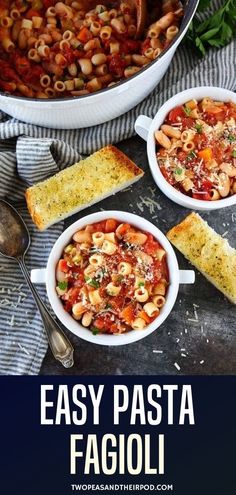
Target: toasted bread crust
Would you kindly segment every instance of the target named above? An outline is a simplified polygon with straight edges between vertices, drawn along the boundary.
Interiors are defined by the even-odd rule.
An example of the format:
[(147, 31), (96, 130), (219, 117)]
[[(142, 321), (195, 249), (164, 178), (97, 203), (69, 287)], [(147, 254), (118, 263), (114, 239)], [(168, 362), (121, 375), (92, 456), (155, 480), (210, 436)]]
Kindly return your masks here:
[(179, 224), (171, 229), (167, 234), (168, 238), (195, 267), (219, 290), (233, 303), (236, 304), (236, 250), (229, 245), (227, 240), (218, 234), (196, 213), (191, 213)]
[(144, 175), (143, 171), (122, 152), (112, 145), (109, 145), (96, 152), (89, 157), (72, 166), (67, 168), (46, 180), (35, 185), (27, 189), (25, 195), (28, 208), (31, 216), (34, 222), (40, 230), (44, 230), (51, 225), (79, 211), (132, 184)]
[(117, 163), (118, 164), (130, 171), (133, 175), (138, 176), (140, 176), (140, 171), (144, 176), (144, 172), (120, 150), (114, 146), (112, 145), (108, 145), (97, 152), (95, 152), (104, 156), (110, 153), (112, 154), (114, 159)]

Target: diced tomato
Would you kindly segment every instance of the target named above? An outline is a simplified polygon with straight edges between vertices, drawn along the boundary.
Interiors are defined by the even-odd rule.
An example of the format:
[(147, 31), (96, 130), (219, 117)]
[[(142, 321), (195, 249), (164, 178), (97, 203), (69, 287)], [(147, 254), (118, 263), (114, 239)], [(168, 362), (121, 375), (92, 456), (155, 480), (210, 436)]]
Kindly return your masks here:
[(30, 9), (27, 11), (25, 15), (26, 19), (33, 19), (31, 18), (35, 16), (37, 17), (39, 16), (40, 10), (41, 9), (37, 10), (32, 8), (33, 9)]
[[(93, 325), (97, 328), (102, 331), (106, 331), (108, 333), (114, 333), (114, 327), (115, 323), (114, 322), (109, 315), (103, 316), (105, 317), (100, 316), (94, 319)], [(113, 326), (113, 331), (111, 331), (112, 329)], [(117, 325), (116, 328), (117, 330)]]
[(123, 305), (124, 301), (124, 297), (121, 295), (119, 295), (115, 297), (112, 297), (112, 308), (114, 308), (116, 310), (120, 310), (120, 309)]
[(104, 234), (105, 230), (106, 221), (104, 220), (105, 221), (98, 222), (93, 225), (94, 230), (92, 231), (97, 232), (103, 232)]
[[(72, 281), (75, 287), (79, 287), (81, 288), (84, 284), (84, 274), (81, 273), (76, 279), (75, 281), (72, 277)], [(74, 272), (74, 269), (73, 270)]]
[(204, 134), (195, 134), (194, 138), (194, 142), (196, 145), (198, 149), (200, 149), (206, 147), (208, 141), (207, 140), (207, 136)]
[(67, 264), (66, 260), (62, 259), (60, 259), (58, 263), (58, 270), (63, 271), (61, 272), (67, 273), (69, 270), (68, 264)]
[(151, 44), (150, 46), (150, 38), (148, 38), (143, 42), (142, 41), (141, 47), (141, 51), (143, 55), (147, 49), (150, 48)]
[(186, 115), (184, 111), (182, 106), (178, 106), (171, 110), (168, 116), (168, 121), (171, 123), (178, 122), (184, 118)]
[(184, 151), (179, 151), (177, 155), (179, 161), (181, 162), (185, 161), (188, 155), (188, 153)]
[(183, 130), (188, 129), (194, 127), (194, 123), (195, 123), (194, 119), (190, 117), (185, 117), (181, 119), (182, 124), (182, 128)]
[(108, 233), (114, 232), (116, 230), (118, 223), (115, 219), (108, 219), (105, 224), (105, 232)]
[(204, 179), (202, 181), (202, 190), (204, 191), (208, 191), (212, 189), (212, 182), (208, 181), (210, 180)]
[(100, 330), (105, 329), (105, 322), (103, 318), (99, 317), (95, 319), (93, 323), (93, 324), (96, 328)]
[(171, 170), (166, 169), (164, 166), (160, 166), (160, 170), (165, 179), (172, 185), (174, 184), (174, 179), (172, 175)]
[(16, 54), (14, 58), (14, 65), (16, 70), (18, 74), (23, 76), (28, 75), (31, 69), (31, 65), (29, 60), (27, 57)]
[(145, 252), (150, 255), (153, 256), (159, 247), (159, 244), (155, 241), (154, 240), (150, 240), (148, 239), (145, 244)]
[(69, 289), (69, 301), (70, 301), (72, 305), (76, 303), (76, 301), (77, 303), (79, 298), (80, 292), (80, 288), (76, 287)]
[(109, 72), (114, 76), (118, 78), (119, 78), (123, 77), (125, 66), (126, 68), (126, 63), (124, 59), (122, 59), (120, 54), (116, 53), (117, 54), (113, 54), (110, 58), (109, 67)]
[(29, 82), (36, 85), (37, 84), (39, 83), (40, 78), (44, 73), (44, 72), (43, 68), (39, 65), (34, 65), (36, 66), (31, 67), (30, 71), (25, 74), (24, 77), (24, 81)]
[(0, 80), (0, 89), (9, 93), (11, 93), (15, 91), (16, 89), (16, 84), (13, 82), (8, 82)]
[(43, 2), (44, 7), (47, 9), (52, 6), (54, 6), (57, 0), (42, 0)]
[(91, 32), (87, 27), (83, 27), (80, 31), (78, 35), (77, 34), (77, 39), (83, 43), (85, 43), (89, 41), (89, 40), (93, 38), (93, 34)]
[(76, 52), (69, 47), (65, 47), (63, 50), (63, 55), (67, 60), (69, 64), (75, 63), (73, 62), (78, 58), (74, 52)]
[(207, 201), (211, 200), (211, 195), (207, 191), (205, 192), (193, 193), (192, 196), (194, 199), (198, 199)]
[[(127, 39), (122, 45), (121, 49), (121, 53), (127, 54), (134, 53), (138, 53), (140, 48), (140, 42), (136, 40), (131, 39)], [(150, 40), (148, 40), (149, 42), (150, 44)]]
[(72, 302), (69, 300), (65, 300), (67, 301), (63, 301), (63, 303), (65, 311), (70, 312), (72, 309)]

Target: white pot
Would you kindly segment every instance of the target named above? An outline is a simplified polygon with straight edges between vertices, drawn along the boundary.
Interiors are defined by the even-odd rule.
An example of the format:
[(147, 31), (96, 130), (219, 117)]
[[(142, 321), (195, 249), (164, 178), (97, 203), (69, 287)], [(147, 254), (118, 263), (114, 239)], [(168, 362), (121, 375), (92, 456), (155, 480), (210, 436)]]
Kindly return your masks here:
[(200, 100), (206, 97), (210, 97), (216, 100), (223, 101), (233, 101), (236, 105), (236, 94), (233, 92), (223, 88), (213, 87), (206, 87), (208, 86), (188, 89), (177, 94), (168, 100), (158, 111), (153, 119), (143, 115), (140, 115), (135, 122), (135, 129), (138, 135), (147, 141), (147, 152), (150, 169), (154, 180), (161, 191), (171, 200), (180, 205), (191, 209), (200, 210), (214, 210), (234, 205), (236, 204), (236, 194), (226, 198), (214, 201), (207, 201), (191, 198), (170, 185), (164, 177), (159, 168), (156, 153), (156, 144), (154, 136), (154, 132), (160, 128), (169, 112), (174, 108), (183, 104), (192, 99)]
[[(155, 226), (145, 219), (136, 215), (130, 213), (118, 211), (103, 211), (88, 215), (80, 219), (71, 225), (63, 232), (54, 245), (51, 251), (48, 261), (46, 269), (32, 270), (31, 275), (31, 279), (33, 283), (46, 283), (48, 298), (53, 310), (60, 321), (66, 328), (79, 337), (85, 340), (96, 344), (117, 346), (134, 342), (139, 340), (150, 334), (158, 328), (165, 320), (171, 311), (175, 303), (179, 288), (179, 284), (184, 283), (189, 284), (194, 283), (195, 277), (194, 271), (190, 270), (179, 270), (178, 263), (173, 248), (163, 233)], [(105, 334), (100, 334), (94, 335), (89, 329), (84, 327), (69, 314), (64, 309), (61, 301), (56, 292), (56, 276), (55, 278), (56, 267), (65, 246), (70, 242), (73, 235), (77, 230), (82, 229), (88, 224), (99, 222), (108, 218), (114, 218), (121, 222), (133, 224), (136, 227), (152, 234), (160, 243), (167, 253), (167, 262), (169, 271), (170, 283), (166, 298), (166, 302), (157, 318), (143, 330), (133, 330), (119, 335)]]
[(14, 117), (25, 122), (35, 124), (46, 127), (64, 129), (82, 128), (96, 125), (113, 119), (128, 111), (145, 98), (154, 88), (159, 82), (165, 73), (169, 65), (177, 47), (182, 39), (187, 30), (196, 9), (199, 0), (189, 0), (186, 5), (184, 18), (180, 32), (173, 44), (165, 51), (161, 55), (157, 60), (152, 62), (138, 73), (126, 80), (114, 86), (92, 94), (79, 97), (50, 100), (8, 96), (0, 94), (0, 106), (1, 110)]

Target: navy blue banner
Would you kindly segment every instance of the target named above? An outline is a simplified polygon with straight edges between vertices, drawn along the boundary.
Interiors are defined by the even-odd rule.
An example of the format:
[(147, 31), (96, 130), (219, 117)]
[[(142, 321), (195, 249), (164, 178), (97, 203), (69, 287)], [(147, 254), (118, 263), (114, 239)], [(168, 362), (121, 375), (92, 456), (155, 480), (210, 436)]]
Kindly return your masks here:
[(179, 377), (175, 376), (117, 377), (42, 377), (0, 377), (1, 399), (0, 417), (1, 433), (1, 493), (5, 495), (66, 495), (76, 493), (95, 494), (106, 493), (167, 493), (173, 495), (232, 495), (235, 491), (236, 400), (235, 395), (236, 377)]

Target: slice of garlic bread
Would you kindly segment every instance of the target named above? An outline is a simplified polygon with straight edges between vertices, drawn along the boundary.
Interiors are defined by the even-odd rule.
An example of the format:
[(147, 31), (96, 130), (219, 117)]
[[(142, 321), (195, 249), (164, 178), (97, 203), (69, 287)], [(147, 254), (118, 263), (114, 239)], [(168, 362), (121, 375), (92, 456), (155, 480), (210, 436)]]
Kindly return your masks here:
[(67, 168), (46, 180), (35, 185), (27, 189), (25, 194), (28, 208), (34, 222), (40, 230), (44, 230), (53, 224), (99, 201), (131, 185), (144, 175), (144, 172), (122, 152), (113, 146), (109, 145), (96, 152), (87, 158), (72, 166)]
[(182, 222), (171, 229), (167, 234), (168, 238), (172, 243), (206, 278), (234, 304), (236, 304), (236, 250), (229, 245), (228, 241), (214, 231), (198, 214), (193, 212), (186, 217)]

